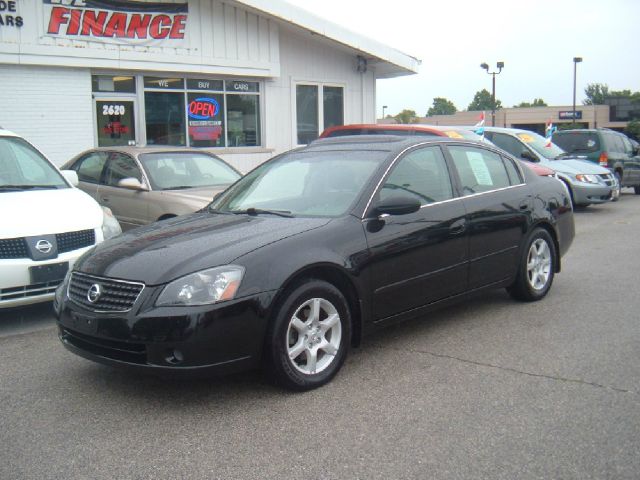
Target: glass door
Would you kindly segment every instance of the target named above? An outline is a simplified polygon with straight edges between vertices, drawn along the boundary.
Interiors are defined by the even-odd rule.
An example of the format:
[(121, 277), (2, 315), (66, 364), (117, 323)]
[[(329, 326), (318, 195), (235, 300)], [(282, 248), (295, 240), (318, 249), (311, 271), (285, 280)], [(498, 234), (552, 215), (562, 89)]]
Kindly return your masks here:
[(136, 144), (135, 125), (135, 100), (129, 98), (119, 98), (115, 97), (106, 99), (102, 98), (95, 100), (95, 108), (98, 146), (123, 146)]

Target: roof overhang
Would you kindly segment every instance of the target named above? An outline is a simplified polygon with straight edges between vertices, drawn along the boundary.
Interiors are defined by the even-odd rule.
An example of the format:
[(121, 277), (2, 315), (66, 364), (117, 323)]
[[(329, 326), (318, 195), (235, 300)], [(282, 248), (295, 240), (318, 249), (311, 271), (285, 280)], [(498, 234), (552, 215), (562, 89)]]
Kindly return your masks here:
[(368, 37), (358, 34), (298, 7), (281, 0), (235, 0), (236, 2), (252, 9), (262, 14), (322, 36), (332, 41), (352, 49), (357, 54), (365, 58), (370, 66), (375, 67), (376, 78), (389, 78), (416, 74), (421, 61), (415, 57), (411, 56)]

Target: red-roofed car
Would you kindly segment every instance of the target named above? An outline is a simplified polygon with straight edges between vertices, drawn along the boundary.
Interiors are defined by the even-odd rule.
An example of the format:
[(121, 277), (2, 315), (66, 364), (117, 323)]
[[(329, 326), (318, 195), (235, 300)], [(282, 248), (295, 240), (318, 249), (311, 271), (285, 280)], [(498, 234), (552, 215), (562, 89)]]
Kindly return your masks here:
[(430, 136), (447, 136), (446, 133), (437, 128), (428, 125), (414, 124), (353, 124), (349, 125), (345, 125), (329, 127), (323, 131), (319, 138), (326, 138), (357, 135), (386, 135), (409, 136), (417, 135)]

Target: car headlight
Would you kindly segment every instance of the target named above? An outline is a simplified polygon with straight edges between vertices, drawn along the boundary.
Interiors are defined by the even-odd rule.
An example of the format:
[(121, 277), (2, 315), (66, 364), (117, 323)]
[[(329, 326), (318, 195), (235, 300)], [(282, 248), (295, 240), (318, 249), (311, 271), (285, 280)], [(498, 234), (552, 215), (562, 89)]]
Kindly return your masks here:
[(599, 182), (598, 178), (596, 175), (586, 174), (577, 174), (576, 177), (577, 180), (584, 183), (598, 184)]
[(60, 304), (66, 296), (67, 285), (68, 285), (71, 275), (72, 271), (73, 270), (69, 269), (66, 274), (62, 282), (58, 286), (55, 291), (55, 297), (56, 303)]
[(191, 306), (211, 304), (233, 299), (239, 287), (245, 271), (244, 267), (233, 265), (229, 265), (209, 269), (187, 275), (171, 282), (165, 287), (156, 302), (156, 306)]
[(118, 221), (113, 214), (111, 210), (107, 207), (103, 206), (103, 222), (102, 226), (103, 238), (106, 240), (114, 237), (122, 233), (121, 227)]

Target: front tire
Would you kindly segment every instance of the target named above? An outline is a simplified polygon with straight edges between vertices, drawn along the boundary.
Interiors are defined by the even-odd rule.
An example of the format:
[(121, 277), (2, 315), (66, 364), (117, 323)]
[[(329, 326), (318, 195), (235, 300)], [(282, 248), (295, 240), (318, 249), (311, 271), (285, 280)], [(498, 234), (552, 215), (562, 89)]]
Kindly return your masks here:
[(523, 301), (538, 301), (545, 297), (551, 287), (554, 278), (556, 261), (556, 251), (554, 242), (549, 233), (545, 229), (537, 228), (529, 236), (521, 257), (516, 280), (507, 290), (513, 298)]
[(640, 195), (640, 186), (634, 186), (634, 191), (636, 195)]
[(290, 290), (277, 308), (267, 339), (266, 353), (270, 372), (275, 381), (286, 388), (298, 391), (310, 390), (328, 383), (340, 369), (346, 358), (351, 336), (351, 317), (348, 304), (343, 294), (333, 285), (320, 280), (309, 280), (297, 287)]

